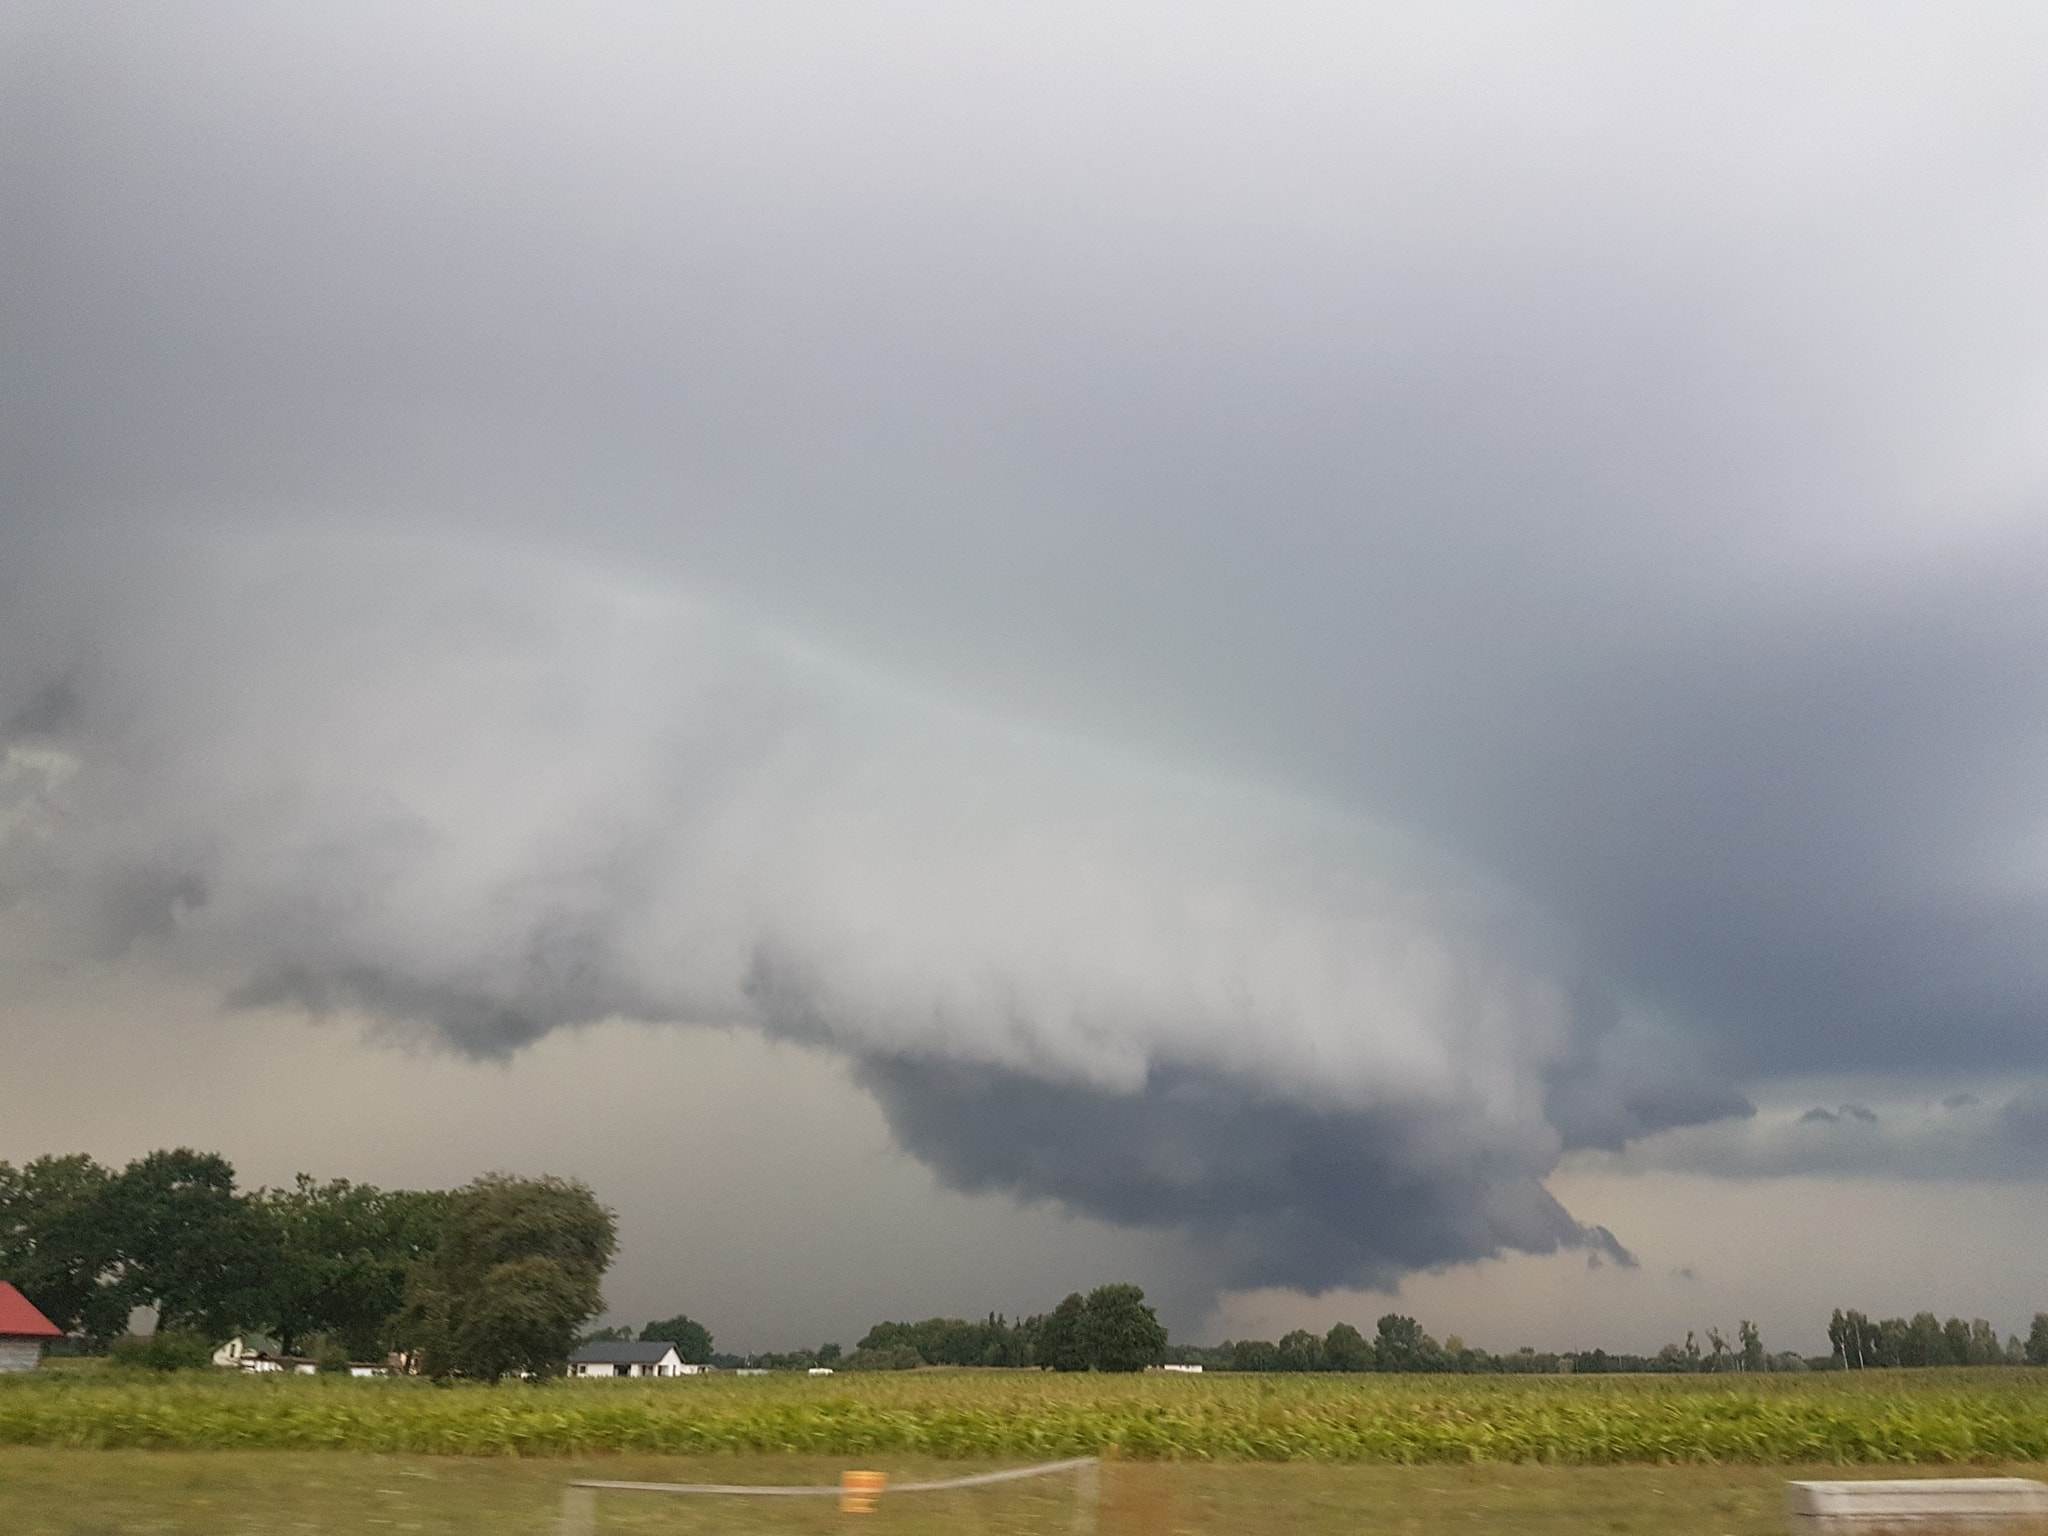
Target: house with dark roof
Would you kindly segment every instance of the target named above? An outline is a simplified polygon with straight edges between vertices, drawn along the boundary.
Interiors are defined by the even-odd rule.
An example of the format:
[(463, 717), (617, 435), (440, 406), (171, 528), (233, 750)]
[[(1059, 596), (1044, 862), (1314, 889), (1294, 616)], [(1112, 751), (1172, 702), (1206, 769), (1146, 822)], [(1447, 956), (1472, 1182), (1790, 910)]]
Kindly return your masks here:
[(10, 1283), (0, 1280), (0, 1372), (18, 1372), (32, 1370), (39, 1365), (44, 1344), (63, 1336), (62, 1331), (53, 1324)]
[(569, 1358), (568, 1373), (571, 1377), (668, 1377), (702, 1374), (706, 1367), (682, 1361), (675, 1344), (667, 1341), (597, 1341), (579, 1347)]

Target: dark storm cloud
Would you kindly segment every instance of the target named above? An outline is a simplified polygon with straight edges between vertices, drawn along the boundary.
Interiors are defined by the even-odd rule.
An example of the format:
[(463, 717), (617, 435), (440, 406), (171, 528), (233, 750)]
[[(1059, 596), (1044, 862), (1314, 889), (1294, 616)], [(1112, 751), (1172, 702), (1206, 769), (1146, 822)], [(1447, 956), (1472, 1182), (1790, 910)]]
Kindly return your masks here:
[[(954, 1180), (1107, 1209), (1114, 1197), (959, 1118), (977, 1083), (1141, 1153), (1171, 1124), (1158, 1085), (1202, 1085), (1197, 1164), (1224, 1183), (1211, 1213), (1140, 1177), (1123, 1219), (1204, 1231), (1304, 1282), (1588, 1238), (1538, 1195), (1557, 1154), (1677, 1135), (1762, 1136), (1736, 1083), (1798, 1072), (2029, 1074), (2048, 1068), (2047, 542), (2040, 402), (2048, 396), (2039, 7), (1689, 15), (1594, 5), (1436, 13), (1307, 6), (1257, 24), (1183, 8), (601, 9), (21, 7), (0, 23), (0, 914), (83, 952), (192, 968), (238, 999), (372, 1013), (486, 1056), (605, 1014), (757, 1026), (865, 1061), (902, 1134)], [(1417, 1115), (1464, 1147), (1411, 1165)], [(1800, 1132), (1903, 1135), (1843, 1111)], [(1434, 1224), (1358, 1180), (1444, 1200)], [(1299, 1198), (1244, 1226), (1297, 1162)], [(1378, 1209), (1385, 1238), (1326, 1230)]]
[(1549, 1160), (1492, 1140), (1484, 1124), (1446, 1124), (1440, 1112), (1403, 1104), (1366, 1112), (1322, 1110), (1271, 1098), (1214, 1074), (1158, 1071), (1136, 1095), (1104, 1094), (947, 1062), (897, 1058), (869, 1060), (858, 1074), (879, 1100), (903, 1146), (929, 1161), (954, 1188), (1053, 1200), (1117, 1223), (1174, 1225), (1196, 1237), (1226, 1286), (1392, 1287), (1405, 1272), (1517, 1251), (1539, 1254), (1572, 1247), (1631, 1266), (1636, 1262), (1606, 1229), (1577, 1224), (1541, 1184)]

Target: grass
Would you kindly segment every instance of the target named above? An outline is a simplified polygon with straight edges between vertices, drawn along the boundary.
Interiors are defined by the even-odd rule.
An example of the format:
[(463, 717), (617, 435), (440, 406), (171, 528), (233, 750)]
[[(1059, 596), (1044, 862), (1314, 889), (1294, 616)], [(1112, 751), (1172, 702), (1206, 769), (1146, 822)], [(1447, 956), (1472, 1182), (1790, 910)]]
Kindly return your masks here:
[(47, 1372), (0, 1380), (0, 1445), (111, 1449), (320, 1450), (474, 1456), (581, 1457), (609, 1453), (694, 1457), (779, 1454), (1023, 1462), (1099, 1452), (1133, 1460), (1368, 1463), (1829, 1464), (2048, 1462), (2048, 1370), (2000, 1370), (1757, 1377), (1472, 1378), (1444, 1377), (1065, 1377), (1023, 1372), (937, 1372), (661, 1382), (438, 1388), (419, 1382)]
[[(499, 1460), (296, 1452), (154, 1452), (0, 1448), (0, 1530), (11, 1536), (320, 1536), (385, 1532), (424, 1536), (554, 1536), (561, 1488), (576, 1476), (663, 1481), (834, 1482), (844, 1461), (802, 1457)], [(1462, 1530), (1489, 1536), (1781, 1536), (1785, 1479), (1836, 1470), (1743, 1466), (1616, 1467), (1134, 1463), (1106, 1465), (1098, 1520), (1101, 1536), (1163, 1536), (1210, 1531), (1250, 1536), (1434, 1536)], [(949, 1495), (884, 1497), (876, 1514), (852, 1522), (857, 1536), (1005, 1536), (1074, 1530), (1074, 1485), (1063, 1481)], [(600, 1503), (599, 1536), (847, 1536), (834, 1501), (682, 1499), (617, 1493)], [(960, 1464), (891, 1459), (883, 1464), (896, 1480), (960, 1472)], [(2040, 1477), (2048, 1467), (1986, 1469)]]

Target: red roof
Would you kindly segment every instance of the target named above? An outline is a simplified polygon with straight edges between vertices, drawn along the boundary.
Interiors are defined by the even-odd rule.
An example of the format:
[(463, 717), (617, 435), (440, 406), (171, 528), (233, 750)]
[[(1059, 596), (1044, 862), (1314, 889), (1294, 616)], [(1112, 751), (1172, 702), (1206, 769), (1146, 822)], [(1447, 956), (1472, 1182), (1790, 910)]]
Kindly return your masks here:
[(62, 1337), (62, 1331), (53, 1324), (10, 1283), (0, 1280), (0, 1336), (48, 1338)]

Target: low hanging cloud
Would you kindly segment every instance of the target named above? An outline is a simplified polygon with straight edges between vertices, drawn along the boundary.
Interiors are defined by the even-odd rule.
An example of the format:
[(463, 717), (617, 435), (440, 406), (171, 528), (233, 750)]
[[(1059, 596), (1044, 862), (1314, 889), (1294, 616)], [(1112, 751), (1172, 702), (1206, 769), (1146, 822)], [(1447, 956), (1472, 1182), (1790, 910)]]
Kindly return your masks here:
[(1156, 767), (900, 691), (699, 603), (443, 544), (347, 545), (310, 538), (164, 551), (108, 588), (148, 597), (101, 609), (57, 568), (10, 615), (22, 640), (78, 626), (95, 637), (53, 679), (11, 674), (0, 804), (0, 922), (100, 958), (198, 973), (233, 1004), (353, 1015), (481, 1057), (504, 1056), (553, 1031), (608, 1018), (755, 1029), (849, 1057), (905, 1147), (952, 1183), (1199, 1236), (1214, 1250), (1214, 1284), (1391, 1284), (1402, 1272), (1501, 1253), (1578, 1248), (1628, 1261), (1613, 1235), (1574, 1220), (1542, 1185), (1561, 1153), (1748, 1108), (1641, 1042), (1526, 905), (1358, 819)]
[(1961, 1091), (1933, 1103), (1909, 1102), (1877, 1108), (1859, 1102), (1753, 1115), (1750, 1119), (1680, 1129), (1646, 1139), (1618, 1158), (1618, 1166), (1634, 1169), (1663, 1169), (1735, 1179), (1802, 1177), (2016, 1182), (2048, 1179), (2048, 1080), (2035, 1080), (1987, 1098)]

